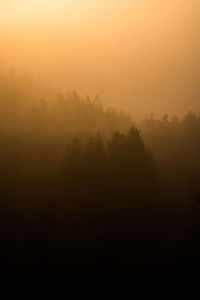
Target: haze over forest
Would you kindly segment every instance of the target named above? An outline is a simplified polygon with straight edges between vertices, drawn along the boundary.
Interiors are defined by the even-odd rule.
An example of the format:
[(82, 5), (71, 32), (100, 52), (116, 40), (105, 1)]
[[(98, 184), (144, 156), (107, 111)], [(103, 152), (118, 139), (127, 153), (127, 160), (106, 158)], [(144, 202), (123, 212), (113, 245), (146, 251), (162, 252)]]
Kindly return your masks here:
[[(115, 278), (128, 277), (132, 279), (133, 273), (142, 280), (142, 292), (147, 292), (145, 279), (158, 289), (161, 281), (198, 279), (200, 263), (200, 103), (200, 1), (196, 0), (8, 0), (0, 0), (0, 269), (4, 276), (19, 278), (20, 270), (23, 277), (55, 279), (75, 276), (88, 279), (91, 289), (91, 281), (95, 276)], [(182, 292), (186, 285), (181, 285)]]
[(93, 96), (98, 95), (106, 106), (114, 106), (127, 111), (137, 118), (145, 117), (152, 112), (159, 117), (164, 113), (184, 115), (188, 110), (199, 110), (200, 62), (199, 54), (200, 16), (200, 2), (195, 0), (127, 0), (107, 1), (75, 0), (71, 1), (65, 0), (54, 1), (38, 0), (33, 1), (17, 0), (2, 0), (0, 4), (0, 71), (7, 72), (14, 70), (18, 73), (26, 71), (30, 72), (50, 86), (67, 91), (76, 91), (82, 95), (89, 94)]

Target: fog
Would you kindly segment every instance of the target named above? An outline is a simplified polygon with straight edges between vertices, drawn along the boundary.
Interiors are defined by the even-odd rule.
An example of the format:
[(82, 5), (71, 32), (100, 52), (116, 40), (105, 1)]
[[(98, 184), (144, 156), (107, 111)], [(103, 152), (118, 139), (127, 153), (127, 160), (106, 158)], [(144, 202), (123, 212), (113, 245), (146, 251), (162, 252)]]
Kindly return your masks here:
[(151, 286), (162, 287), (161, 281), (166, 279), (168, 291), (170, 281), (184, 279), (188, 283), (180, 286), (182, 290), (190, 281), (197, 282), (200, 264), (200, 112), (199, 107), (200, 79), (200, 2), (196, 0), (123, 0), (0, 0), (0, 263), (2, 278), (7, 277), (23, 278), (54, 279), (71, 277), (87, 278), (91, 289), (91, 279), (98, 278), (141, 278), (142, 288), (139, 292), (150, 293), (145, 282), (152, 282)]
[(130, 113), (137, 119), (145, 116), (152, 112), (159, 116), (165, 113), (184, 115), (188, 110), (199, 110), (199, 89), (200, 61), (199, 57), (200, 11), (200, 3), (195, 0), (147, 0), (89, 1), (71, 1), (44, 1), (5, 0), (0, 2), (0, 63), (2, 72), (13, 70), (19, 73), (27, 70), (33, 73), (36, 77), (41, 78), (50, 86), (65, 91), (76, 91), (82, 95), (99, 95), (105, 105), (124, 109)]

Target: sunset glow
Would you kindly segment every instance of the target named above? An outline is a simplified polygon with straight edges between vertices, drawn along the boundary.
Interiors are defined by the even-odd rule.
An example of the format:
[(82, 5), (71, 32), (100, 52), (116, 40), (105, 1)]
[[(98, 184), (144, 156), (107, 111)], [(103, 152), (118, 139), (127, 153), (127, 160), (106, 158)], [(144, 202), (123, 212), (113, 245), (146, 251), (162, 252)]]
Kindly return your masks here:
[[(200, 66), (200, 0), (0, 0), (0, 266), (2, 279), (7, 278), (10, 286), (5, 295), (11, 290), (16, 294), (8, 299), (15, 299), (21, 288), (33, 300), (43, 295), (44, 300), (52, 298), (51, 288), (55, 289), (55, 299), (66, 299), (69, 282), (75, 278), (76, 287), (72, 292), (80, 291), (78, 282), (87, 282), (82, 285), (95, 295), (101, 293), (104, 284), (93, 292), (93, 281), (110, 283), (130, 280), (131, 296), (139, 288), (139, 297), (146, 293), (149, 299), (151, 289), (155, 288), (154, 298), (159, 292), (173, 296), (176, 282), (182, 291), (192, 283), (192, 288), (188, 294), (191, 298), (194, 284), (200, 292), (198, 274), (200, 263)], [(42, 283), (40, 291), (36, 292), (37, 281)], [(17, 289), (12, 288), (12, 282), (16, 277)], [(170, 279), (173, 283), (173, 292), (170, 292)], [(42, 291), (45, 285), (51, 295)], [(117, 293), (119, 284), (113, 286)], [(60, 295), (66, 288), (66, 295)], [(59, 289), (54, 283), (59, 282)]]
[[(189, 1), (183, 0), (88, 0), (9, 0), (0, 1), (0, 34), (1, 52), (0, 61), (2, 70), (14, 69), (18, 71), (29, 70), (35, 74), (39, 74), (54, 85), (66, 89), (76, 89), (84, 94), (88, 93), (99, 94), (108, 105), (115, 105), (120, 108), (124, 107), (139, 116), (145, 115), (152, 109), (161, 114), (167, 109), (171, 112), (177, 109), (178, 100), (183, 102), (180, 111), (184, 112), (194, 104), (189, 104), (190, 90), (188, 80), (195, 71), (198, 60), (198, 40), (200, 8), (200, 3), (194, 0)], [(163, 93), (165, 99), (171, 98), (171, 103), (162, 102)], [(185, 101), (181, 100), (183, 85), (186, 90), (184, 95)], [(126, 99), (122, 104), (124, 94)], [(158, 88), (154, 88), (158, 81)]]

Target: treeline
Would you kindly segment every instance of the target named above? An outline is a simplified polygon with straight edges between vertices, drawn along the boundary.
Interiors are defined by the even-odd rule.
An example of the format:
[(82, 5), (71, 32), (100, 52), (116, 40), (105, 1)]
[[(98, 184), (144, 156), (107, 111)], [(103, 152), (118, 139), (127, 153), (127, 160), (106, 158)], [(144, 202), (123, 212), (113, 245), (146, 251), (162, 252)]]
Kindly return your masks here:
[(166, 114), (162, 119), (158, 119), (153, 116), (147, 119), (139, 126), (144, 137), (145, 142), (151, 149), (154, 154), (160, 173), (170, 183), (175, 185), (179, 184), (179, 187), (185, 192), (186, 187), (188, 192), (193, 193), (192, 197), (200, 198), (200, 162), (199, 158), (200, 148), (200, 115), (194, 112), (189, 112), (181, 119), (176, 116), (170, 118)]
[(182, 119), (176, 116), (170, 117), (166, 115), (159, 119), (152, 115), (140, 124), (139, 127), (143, 135), (146, 145), (150, 147), (155, 159), (156, 164), (160, 179), (162, 183), (162, 189), (161, 204), (159, 208), (159, 212), (163, 211), (162, 215), (169, 235), (176, 245), (174, 249), (178, 249), (179, 242), (183, 254), (188, 249), (190, 263), (194, 259), (198, 265), (199, 261), (196, 255), (200, 248), (200, 241), (199, 236), (200, 224), (199, 220), (200, 212), (200, 161), (199, 157), (200, 149), (200, 114), (190, 111)]
[(110, 140), (106, 143), (99, 135), (89, 138), (83, 146), (77, 139), (68, 145), (64, 158), (62, 170), (60, 174), (64, 189), (67, 193), (69, 201), (76, 202), (76, 198), (79, 198), (79, 203), (95, 206), (98, 211), (98, 205), (111, 205), (110, 209), (116, 209), (118, 204), (122, 205), (128, 205), (131, 211), (135, 204), (140, 205), (145, 210), (152, 202), (152, 197), (156, 195), (158, 184), (158, 176), (153, 158), (149, 150), (145, 146), (139, 131), (133, 125), (126, 133), (114, 132)]
[(98, 133), (105, 137), (110, 137), (114, 130), (126, 131), (131, 125), (131, 117), (123, 112), (119, 112), (112, 108), (105, 109), (97, 95), (93, 100), (88, 96), (81, 98), (75, 91), (66, 95), (54, 90), (49, 90), (40, 84), (30, 75), (17, 76), (12, 73), (8, 75), (0, 77), (0, 129), (2, 133), (11, 135), (16, 134), (21, 134), (41, 136), (62, 137), (72, 137), (77, 136), (85, 138), (90, 135), (94, 135)]
[[(174, 267), (177, 261), (191, 260), (192, 255), (200, 249), (199, 231), (200, 165), (199, 155), (200, 151), (200, 115), (190, 112), (183, 118), (165, 116), (159, 120), (152, 115), (136, 127), (132, 122), (130, 116), (114, 109), (104, 109), (98, 98), (92, 100), (88, 97), (82, 99), (75, 93), (65, 95), (40, 89), (30, 77), (21, 79), (11, 74), (0, 78), (0, 144), (0, 219), (1, 237), (0, 242), (1, 262), (14, 263), (18, 262), (38, 264), (55, 262), (68, 265), (72, 263), (87, 264), (115, 261), (139, 267), (145, 264), (169, 264)], [(199, 263), (198, 255), (194, 255), (194, 262)]]
[[(133, 251), (140, 252), (140, 242), (148, 244), (152, 233), (151, 228), (155, 227), (154, 212), (159, 193), (159, 180), (154, 161), (150, 151), (146, 148), (138, 130), (133, 125), (126, 133), (114, 132), (109, 140), (105, 140), (99, 135), (89, 138), (84, 142), (78, 139), (65, 141), (66, 148), (61, 157), (55, 163), (56, 167), (52, 170), (51, 159), (46, 155), (50, 148), (45, 154), (41, 148), (39, 157), (33, 161), (19, 152), (20, 156), (17, 166), (15, 156), (8, 161), (4, 162), (4, 174), (1, 178), (1, 226), (2, 232), (1, 249), (3, 257), (14, 263), (19, 260), (23, 262), (32, 261), (62, 263), (87, 263), (104, 261), (130, 259)], [(12, 254), (7, 250), (12, 246)], [(121, 249), (121, 242), (126, 250)], [(46, 169), (46, 159), (49, 163)], [(57, 154), (53, 152), (54, 159)], [(131, 258), (134, 262), (136, 256)], [(127, 258), (123, 255), (127, 252)]]

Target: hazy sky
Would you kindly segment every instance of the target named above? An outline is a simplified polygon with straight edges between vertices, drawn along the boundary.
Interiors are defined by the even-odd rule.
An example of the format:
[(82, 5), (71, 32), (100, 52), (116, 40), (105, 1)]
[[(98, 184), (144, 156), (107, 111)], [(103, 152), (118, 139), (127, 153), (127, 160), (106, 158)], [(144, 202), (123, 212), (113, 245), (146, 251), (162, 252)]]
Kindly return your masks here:
[(199, 110), (200, 82), (200, 57), (199, 53), (200, 37), (200, 0), (56, 0), (0, 0), (0, 61), (2, 70), (8, 70), (12, 68), (19, 70), (29, 70), (43, 77), (53, 85), (69, 90), (76, 90), (82, 94), (99, 94), (104, 103), (123, 108), (136, 115), (145, 115), (153, 111), (157, 113), (172, 112), (184, 112), (190, 108)]

